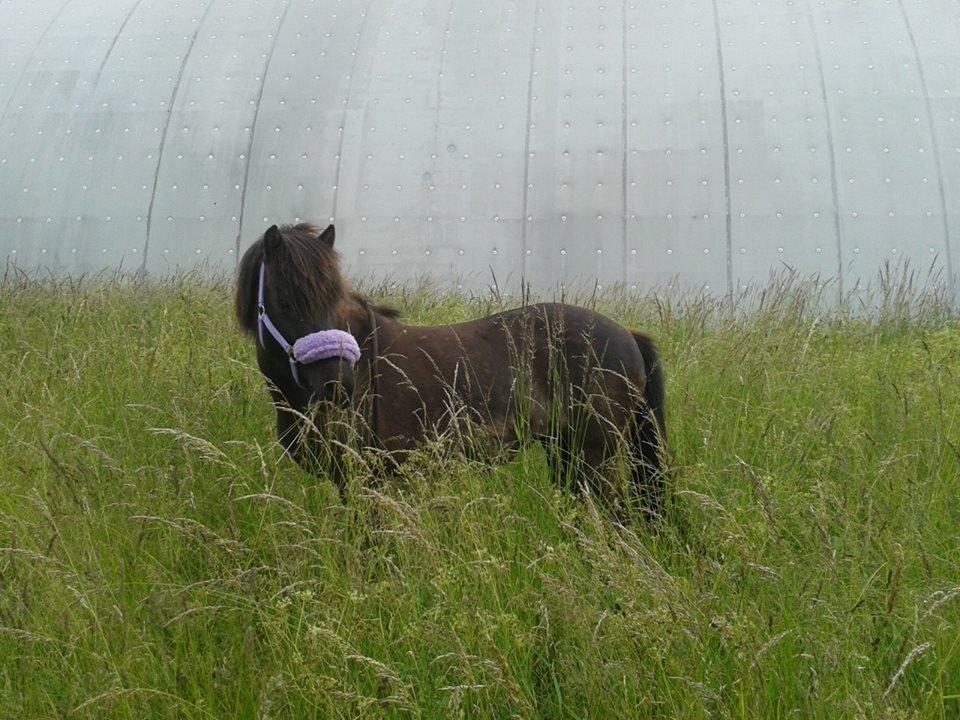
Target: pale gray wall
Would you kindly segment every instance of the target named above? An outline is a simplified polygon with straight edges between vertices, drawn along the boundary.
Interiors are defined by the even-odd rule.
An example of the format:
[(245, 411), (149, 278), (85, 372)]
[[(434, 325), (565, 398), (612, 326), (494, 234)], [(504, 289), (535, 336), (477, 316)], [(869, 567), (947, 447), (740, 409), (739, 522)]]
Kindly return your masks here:
[(210, 269), (231, 269), (241, 251), (270, 223), (298, 219), (337, 223), (340, 248), (355, 274), (404, 279), (422, 274), (472, 287), (527, 279), (541, 288), (578, 278), (645, 288), (677, 282), (722, 294), (786, 266), (841, 279), (849, 290), (888, 260), (938, 270), (950, 288), (960, 268), (960, 5), (952, 0), (590, 0), (0, 0), (0, 255), (25, 268), (75, 274), (120, 266), (160, 274), (202, 263)]

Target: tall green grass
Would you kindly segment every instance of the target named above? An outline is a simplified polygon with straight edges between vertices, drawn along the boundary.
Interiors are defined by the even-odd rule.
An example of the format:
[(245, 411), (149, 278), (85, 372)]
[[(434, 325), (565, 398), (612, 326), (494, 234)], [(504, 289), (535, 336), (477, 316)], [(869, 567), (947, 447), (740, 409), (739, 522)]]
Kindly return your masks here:
[[(608, 315), (657, 337), (667, 367), (673, 499), (672, 519), (658, 534), (614, 525), (601, 510), (554, 488), (541, 450), (529, 449), (507, 465), (488, 467), (429, 447), (396, 478), (378, 484), (358, 475), (346, 505), (327, 481), (309, 476), (279, 455), (272, 433), (272, 412), (248, 342), (234, 330), (227, 285), (167, 283), (5, 284), (0, 290), (0, 716), (4, 718), (634, 718), (956, 718), (960, 712), (960, 324), (935, 308), (889, 303), (868, 319), (851, 312), (821, 312), (807, 290), (780, 286), (733, 315), (706, 299), (669, 303), (612, 294), (595, 302)], [(494, 311), (503, 298), (464, 299), (417, 289), (392, 293), (410, 322), (438, 324)]]

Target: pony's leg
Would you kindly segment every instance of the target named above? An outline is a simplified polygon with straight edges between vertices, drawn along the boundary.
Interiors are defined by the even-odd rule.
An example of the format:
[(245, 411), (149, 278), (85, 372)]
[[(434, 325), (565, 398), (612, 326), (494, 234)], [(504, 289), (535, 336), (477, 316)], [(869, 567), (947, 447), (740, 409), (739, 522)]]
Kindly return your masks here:
[(332, 483), (334, 484), (338, 491), (342, 502), (347, 502), (347, 469), (345, 459), (345, 455), (342, 449), (328, 446), (327, 451), (329, 455), (328, 462), (326, 463), (328, 474)]
[(337, 407), (323, 407), (318, 413), (316, 420), (322, 436), (316, 439), (315, 445), (319, 445), (323, 461), (323, 468), (331, 481), (337, 489), (343, 502), (347, 502), (348, 478), (347, 448), (351, 448), (355, 445), (353, 441), (355, 432), (352, 425), (348, 421), (348, 416)]
[(610, 496), (610, 485), (605, 470), (609, 460), (608, 437), (609, 433), (603, 420), (601, 402), (580, 389), (580, 395), (568, 414), (570, 424), (567, 431), (569, 447), (569, 453), (574, 470), (573, 475), (573, 483), (579, 492), (588, 492), (606, 501)]
[(300, 443), (300, 430), (299, 423), (291, 411), (277, 404), (276, 409), (276, 417), (277, 435), (278, 441), (285, 451), (288, 456), (296, 462), (301, 463), (300, 453), (298, 447)]
[(312, 437), (306, 433), (315, 434), (315, 430), (305, 428), (303, 423), (293, 412), (281, 405), (276, 406), (278, 440), (288, 456), (309, 473), (317, 475), (324, 471), (337, 488), (342, 500), (346, 500), (346, 483), (347, 471), (343, 450), (331, 443), (325, 442), (320, 438)]
[(589, 494), (604, 497), (608, 495), (603, 469), (608, 465), (608, 455), (601, 442), (595, 442), (592, 438), (584, 436), (583, 432), (578, 432), (575, 425), (557, 432), (554, 436), (540, 439), (547, 453), (548, 465), (551, 475), (558, 486), (573, 493), (579, 497)]
[(284, 450), (286, 455), (299, 465), (302, 469), (309, 473), (318, 474), (322, 465), (312, 442), (306, 435), (306, 429), (302, 420), (286, 406), (276, 405), (278, 442)]
[(551, 474), (559, 486), (573, 492), (576, 496), (593, 495), (620, 520), (625, 520), (626, 482), (621, 461), (625, 443), (614, 428), (623, 426), (625, 421), (611, 419), (614, 410), (606, 403), (587, 398), (568, 408), (561, 423), (557, 423), (552, 434), (538, 438), (546, 450)]
[(592, 433), (586, 438), (581, 452), (582, 462), (581, 473), (584, 481), (597, 498), (621, 520), (624, 493), (620, 476), (618, 443), (606, 434)]
[(560, 488), (567, 488), (571, 486), (571, 468), (573, 464), (573, 459), (571, 455), (571, 443), (568, 431), (562, 431), (550, 436), (541, 437), (540, 441), (546, 452), (549, 471), (552, 479)]
[[(639, 496), (640, 508), (647, 522), (651, 525), (655, 526), (662, 522), (664, 515), (664, 503), (665, 495), (663, 481), (658, 477), (653, 481), (649, 480), (645, 470), (640, 470), (638, 478), (635, 474), (635, 485), (638, 489), (637, 495)], [(633, 472), (638, 472), (634, 467)]]
[(660, 449), (657, 424), (647, 417), (638, 417), (638, 421), (631, 430), (633, 441), (631, 451), (628, 455), (630, 468), (632, 493), (639, 503), (642, 512), (648, 523), (655, 525), (663, 520), (665, 505), (665, 490), (664, 475), (659, 456)]
[(574, 439), (572, 456), (577, 465), (575, 475), (577, 486), (591, 493), (619, 522), (626, 522), (629, 517), (628, 507), (630, 495), (628, 473), (623, 460), (628, 439), (619, 429), (630, 425), (623, 413), (601, 397), (593, 397), (589, 403), (583, 403), (576, 414), (571, 430)]

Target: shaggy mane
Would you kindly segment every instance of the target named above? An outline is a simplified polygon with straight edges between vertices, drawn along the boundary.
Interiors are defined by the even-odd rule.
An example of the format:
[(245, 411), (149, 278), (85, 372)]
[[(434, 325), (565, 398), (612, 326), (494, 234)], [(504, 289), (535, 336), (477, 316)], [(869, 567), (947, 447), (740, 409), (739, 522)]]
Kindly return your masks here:
[[(267, 282), (271, 294), (284, 309), (304, 316), (319, 313), (338, 318), (347, 308), (343, 306), (351, 300), (363, 307), (373, 307), (374, 311), (385, 317), (396, 318), (400, 313), (391, 307), (372, 304), (365, 296), (350, 290), (341, 270), (339, 254), (326, 242), (319, 240), (320, 230), (312, 224), (301, 223), (294, 225), (284, 225), (279, 228), (283, 240), (281, 253), (267, 265)], [(260, 266), (264, 256), (264, 242), (262, 236), (248, 248), (239, 264), (235, 302), (236, 317), (241, 329), (247, 334), (256, 334), (258, 321), (257, 310), (257, 296)]]

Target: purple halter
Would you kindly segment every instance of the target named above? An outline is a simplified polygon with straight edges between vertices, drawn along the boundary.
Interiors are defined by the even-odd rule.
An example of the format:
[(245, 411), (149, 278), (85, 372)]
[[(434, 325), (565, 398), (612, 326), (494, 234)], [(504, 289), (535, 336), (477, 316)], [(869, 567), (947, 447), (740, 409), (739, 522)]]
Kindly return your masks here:
[(348, 361), (352, 367), (360, 359), (360, 350), (356, 339), (349, 333), (336, 329), (326, 330), (309, 334), (298, 339), (291, 345), (273, 323), (266, 312), (264, 300), (265, 272), (265, 262), (260, 264), (258, 296), (258, 334), (261, 347), (265, 347), (263, 331), (264, 327), (287, 354), (292, 377), (298, 386), (305, 388), (300, 380), (297, 364), (308, 364), (324, 359), (338, 357)]

